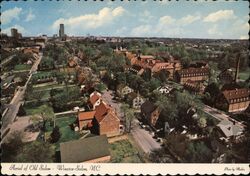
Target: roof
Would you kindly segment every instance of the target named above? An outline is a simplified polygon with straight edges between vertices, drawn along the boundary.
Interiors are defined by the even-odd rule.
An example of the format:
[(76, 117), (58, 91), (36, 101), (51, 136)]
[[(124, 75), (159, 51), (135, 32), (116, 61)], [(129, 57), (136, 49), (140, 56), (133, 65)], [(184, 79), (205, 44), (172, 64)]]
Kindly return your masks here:
[(147, 100), (147, 101), (144, 102), (141, 106), (141, 111), (146, 114), (151, 114), (157, 107), (151, 102)]
[(78, 115), (78, 119), (79, 121), (84, 120), (93, 119), (96, 112), (97, 111), (90, 111), (88, 112), (80, 112)]
[(127, 96), (128, 98), (129, 99), (133, 99), (137, 97), (139, 95), (135, 92), (130, 92), (130, 94), (129, 92)]
[(101, 102), (99, 106), (97, 106), (95, 110), (96, 110), (96, 112), (95, 116), (96, 120), (100, 123), (105, 117), (109, 112), (111, 109), (106, 103), (102, 102)]
[(185, 87), (194, 91), (200, 91), (203, 85), (204, 84), (200, 81), (193, 81), (189, 79), (184, 83), (184, 87)]
[(150, 55), (140, 55), (139, 57), (142, 59), (154, 59), (154, 56)]
[(241, 134), (243, 130), (242, 129), (242, 128), (236, 125), (235, 125), (231, 122), (227, 120), (224, 120), (222, 121), (217, 125), (222, 131), (226, 137), (236, 136)]
[(98, 136), (81, 139), (62, 143), (60, 143), (60, 148), (61, 162), (64, 163), (77, 163), (87, 161), (98, 158), (108, 156), (110, 155), (109, 148), (108, 140), (106, 135), (100, 135), (102, 136)]
[(102, 97), (97, 94), (99, 93), (95, 91), (95, 93), (94, 91), (92, 96), (90, 96), (90, 101), (93, 106), (95, 104), (97, 100), (101, 98)]
[(209, 74), (209, 68), (205, 67), (199, 68), (195, 68), (191, 67), (189, 68), (180, 70), (180, 71), (177, 72), (182, 75), (187, 74), (197, 74), (204, 73)]
[(250, 91), (250, 89), (244, 88), (240, 88), (242, 89), (227, 90), (223, 91), (223, 94), (227, 101), (230, 102), (230, 100), (238, 99), (241, 98), (245, 98), (249, 99)]

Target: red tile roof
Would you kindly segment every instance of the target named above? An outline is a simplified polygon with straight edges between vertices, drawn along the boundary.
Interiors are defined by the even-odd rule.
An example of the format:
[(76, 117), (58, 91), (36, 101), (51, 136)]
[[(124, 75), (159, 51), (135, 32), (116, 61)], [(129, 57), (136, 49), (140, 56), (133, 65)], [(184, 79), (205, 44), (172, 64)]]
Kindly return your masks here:
[(87, 112), (80, 112), (78, 115), (78, 119), (79, 121), (93, 119), (95, 115), (96, 111), (91, 111)]
[(90, 97), (90, 102), (93, 106), (95, 104), (97, 100), (101, 98), (102, 97), (98, 95), (97, 92), (93, 92), (95, 93)]
[(111, 110), (109, 106), (103, 102), (100, 102), (102, 103), (98, 106), (97, 106), (95, 110), (96, 110), (96, 112), (95, 116), (96, 120), (100, 123)]

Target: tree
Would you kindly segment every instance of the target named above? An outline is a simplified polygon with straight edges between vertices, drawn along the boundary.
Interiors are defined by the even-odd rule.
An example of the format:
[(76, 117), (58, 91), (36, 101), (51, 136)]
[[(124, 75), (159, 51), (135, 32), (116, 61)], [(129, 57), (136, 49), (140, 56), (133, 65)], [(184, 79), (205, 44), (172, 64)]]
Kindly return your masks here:
[(45, 133), (46, 129), (46, 124), (47, 122), (52, 120), (54, 117), (54, 113), (53, 109), (49, 106), (45, 104), (45, 105), (40, 106), (40, 107), (35, 110), (35, 114), (37, 114), (41, 115), (42, 120), (43, 124), (42, 129)]
[(205, 97), (205, 101), (210, 105), (214, 106), (214, 104), (215, 104), (218, 97), (218, 94), (219, 96), (221, 92), (217, 83), (214, 82), (210, 84), (206, 87), (205, 91), (205, 95), (207, 93), (210, 95)]
[(189, 142), (186, 152), (185, 157), (187, 161), (187, 162), (196, 163), (211, 163), (212, 157), (212, 153), (210, 149), (206, 146), (204, 142), (191, 142), (190, 144)]
[(200, 117), (202, 118), (199, 118), (198, 122), (198, 126), (201, 128), (203, 128), (207, 126), (207, 122), (205, 118), (204, 117)]
[(151, 79), (151, 70), (148, 68), (146, 68), (143, 73), (142, 76), (142, 78), (146, 81), (150, 81)]
[(177, 109), (176, 104), (172, 102), (165, 96), (161, 94), (160, 94), (157, 99), (155, 103), (155, 104), (159, 109), (161, 112), (160, 116), (164, 121), (165, 123), (166, 121), (172, 124), (176, 124), (177, 123), (178, 113)]
[(171, 73), (164, 69), (162, 70), (161, 70), (156, 74), (157, 80), (158, 78), (161, 82), (165, 83), (163, 82), (166, 82), (168, 77), (169, 77), (170, 74)]
[(130, 109), (128, 104), (122, 104), (121, 109), (124, 114), (125, 122), (125, 127), (127, 132), (130, 133), (133, 119), (135, 118), (134, 113), (135, 112), (131, 109)]
[(66, 77), (66, 73), (64, 72), (56, 72), (56, 79), (58, 83), (62, 83), (65, 79)]
[(173, 157), (172, 157), (167, 153), (165, 149), (157, 149), (155, 150), (154, 150), (150, 153), (149, 158), (151, 162), (156, 163), (174, 163)]
[(166, 144), (165, 146), (167, 147), (179, 157), (182, 158), (186, 155), (185, 154), (188, 144), (188, 138), (184, 135), (180, 134), (176, 135), (171, 134), (166, 137), (165, 145)]
[(55, 143), (60, 139), (61, 135), (60, 131), (58, 126), (55, 126), (53, 129), (53, 130), (50, 137), (51, 137), (51, 138), (50, 142), (53, 143)]
[(39, 70), (49, 70), (54, 68), (55, 67), (54, 64), (54, 60), (50, 57), (43, 57), (43, 58), (40, 63), (39, 66)]
[(1, 156), (2, 162), (16, 162), (16, 156), (19, 152), (19, 151), (24, 145), (23, 141), (22, 143), (23, 133), (17, 132), (17, 131), (13, 133), (12, 133), (10, 138), (8, 138), (7, 142), (1, 144), (2, 154)]
[(39, 163), (39, 162), (48, 163), (53, 162), (54, 151), (54, 147), (49, 144), (49, 143), (35, 141), (31, 143), (26, 145), (21, 149), (16, 157), (18, 162), (25, 162), (34, 163), (32, 162)]
[(26, 114), (26, 112), (22, 104), (21, 104), (19, 108), (18, 114), (16, 115), (21, 116), (25, 116)]

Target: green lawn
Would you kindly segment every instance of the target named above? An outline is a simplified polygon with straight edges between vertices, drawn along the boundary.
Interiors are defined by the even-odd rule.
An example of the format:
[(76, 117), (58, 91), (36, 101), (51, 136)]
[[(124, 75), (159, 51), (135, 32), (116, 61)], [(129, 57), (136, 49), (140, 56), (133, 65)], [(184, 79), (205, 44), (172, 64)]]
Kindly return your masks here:
[[(41, 90), (32, 92), (32, 94), (41, 94), (41, 99), (48, 99), (50, 96), (50, 90), (42, 90), (40, 91)], [(30, 97), (26, 100), (30, 101), (28, 100), (34, 100), (37, 98), (31, 97)]]
[[(80, 132), (75, 132), (75, 131), (71, 129), (70, 125), (75, 122), (75, 117), (73, 116), (64, 116), (66, 117), (56, 118), (55, 124), (59, 127), (59, 128), (61, 135), (61, 136), (58, 142), (54, 144), (55, 146), (56, 151), (58, 151), (60, 148), (60, 143), (78, 139), (82, 136), (78, 133)], [(49, 137), (51, 132), (52, 132), (53, 128), (48, 122), (47, 126), (46, 131), (47, 129), (46, 136)]]
[(17, 71), (23, 70), (27, 70), (31, 69), (32, 66), (31, 65), (23, 64), (17, 64), (19, 65), (15, 65), (14, 70)]
[(134, 146), (128, 141), (130, 140), (121, 140), (123, 141), (118, 141), (111, 144), (110, 143), (111, 161), (113, 163), (140, 163), (142, 162), (138, 156), (138, 152)]
[(250, 68), (249, 68), (243, 72), (240, 72), (239, 75), (240, 79), (245, 80), (247, 80), (249, 77), (250, 72)]
[(24, 110), (25, 108), (26, 115), (33, 115), (37, 114), (37, 110), (39, 106), (35, 106), (35, 105), (31, 107), (27, 105), (24, 105)]

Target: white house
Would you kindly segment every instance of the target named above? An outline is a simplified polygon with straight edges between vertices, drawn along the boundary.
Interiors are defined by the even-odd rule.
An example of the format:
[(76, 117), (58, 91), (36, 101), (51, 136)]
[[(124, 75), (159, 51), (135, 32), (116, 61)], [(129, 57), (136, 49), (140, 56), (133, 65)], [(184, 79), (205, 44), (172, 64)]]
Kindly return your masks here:
[(163, 85), (165, 86), (161, 86), (156, 89), (156, 90), (162, 94), (166, 94), (166, 95), (170, 93), (170, 92), (173, 88), (172, 87), (168, 85)]
[(145, 102), (144, 98), (140, 96), (135, 97), (132, 101), (133, 101), (133, 108), (138, 109), (140, 109), (141, 105)]
[(117, 89), (117, 92), (119, 96), (123, 98), (124, 96), (134, 91), (133, 89), (126, 85), (119, 85)]

